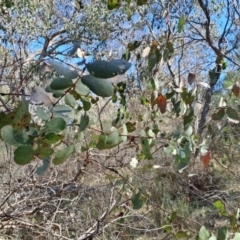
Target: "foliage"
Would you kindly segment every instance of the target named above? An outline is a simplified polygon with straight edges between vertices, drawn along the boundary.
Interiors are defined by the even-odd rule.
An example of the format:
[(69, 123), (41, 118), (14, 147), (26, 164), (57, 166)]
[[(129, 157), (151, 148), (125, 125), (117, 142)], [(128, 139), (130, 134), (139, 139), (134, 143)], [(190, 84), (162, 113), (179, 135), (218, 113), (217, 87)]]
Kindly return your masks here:
[[(35, 166), (28, 176), (32, 178), (36, 175), (41, 191), (28, 196), (33, 203), (46, 188), (43, 205), (50, 209), (52, 204), (55, 208), (48, 237), (88, 239), (98, 236), (112, 239), (115, 232), (117, 236), (130, 238), (142, 231), (148, 237), (148, 232), (153, 230), (152, 237), (170, 235), (176, 239), (194, 237), (198, 239), (228, 239), (229, 235), (237, 231), (239, 210), (229, 211), (222, 201), (209, 198), (207, 202), (217, 209), (220, 215), (229, 219), (230, 227), (222, 226), (212, 231), (186, 217), (177, 209), (178, 205), (191, 204), (206, 193), (210, 171), (219, 171), (212, 166), (217, 163), (224, 167), (222, 160), (229, 162), (230, 154), (238, 151), (239, 136), (231, 133), (239, 128), (239, 85), (235, 78), (239, 70), (239, 40), (238, 21), (240, 17), (237, 4), (226, 0), (207, 4), (203, 0), (166, 2), (146, 0), (129, 1), (95, 1), (91, 3), (75, 1), (71, 5), (65, 0), (49, 1), (2, 1), (1, 50), (0, 133), (1, 140), (11, 148), (14, 162), (22, 167)], [(78, 176), (87, 176), (88, 171), (96, 178), (96, 169), (101, 172), (101, 180), (104, 187), (101, 202), (93, 201), (94, 209), (90, 220), (88, 216), (89, 208), (84, 194), (78, 198)], [(17, 220), (16, 225), (28, 229), (14, 212), (5, 215), (3, 207), (8, 200), (10, 206), (14, 205), (11, 196), (25, 186), (31, 189), (27, 179), (14, 190), (5, 190), (4, 194), (10, 192), (1, 204), (4, 221)], [(42, 219), (50, 217), (44, 212), (41, 216), (41, 207), (29, 211), (31, 232), (41, 230)], [(74, 174), (66, 173), (63, 177), (47, 179), (49, 172), (69, 166), (74, 163), (79, 167), (73, 167)], [(75, 205), (67, 222), (69, 230), (54, 229), (60, 225), (66, 216), (62, 215), (71, 205)], [(82, 214), (74, 211), (82, 205), (84, 223), (81, 227), (69, 224)], [(224, 145), (234, 144), (225, 156), (221, 156), (216, 144)], [(172, 209), (162, 195), (167, 190), (173, 204)], [(181, 223), (182, 219), (191, 222), (197, 230), (197, 236), (186, 223)], [(221, 92), (224, 82), (230, 82), (228, 88)], [(17, 203), (24, 217), (29, 214)], [(55, 205), (54, 198), (59, 198), (59, 205)], [(94, 201), (99, 193), (93, 192)], [(177, 202), (178, 193), (183, 201)], [(33, 180), (34, 189), (39, 185)], [(84, 185), (92, 185), (88, 182), (83, 180)], [(240, 237), (236, 232), (234, 239)], [(109, 158), (114, 164), (108, 163)]]

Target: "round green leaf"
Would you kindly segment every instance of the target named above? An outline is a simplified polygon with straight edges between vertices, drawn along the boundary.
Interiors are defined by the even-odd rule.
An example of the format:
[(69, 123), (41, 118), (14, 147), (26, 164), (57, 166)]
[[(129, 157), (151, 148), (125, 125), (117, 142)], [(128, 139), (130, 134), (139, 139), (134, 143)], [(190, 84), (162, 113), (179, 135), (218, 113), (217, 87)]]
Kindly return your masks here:
[(203, 225), (200, 230), (198, 235), (201, 240), (209, 239), (210, 235), (210, 233)]
[(30, 146), (21, 146), (17, 148), (14, 152), (14, 160), (17, 164), (22, 165), (28, 164), (30, 161), (34, 159), (34, 152)]
[(78, 94), (82, 95), (86, 95), (88, 94), (90, 90), (89, 89), (86, 85), (83, 84), (81, 80), (78, 80), (75, 85), (75, 90)]
[(96, 146), (99, 150), (110, 149), (118, 145), (122, 140), (121, 136), (120, 138), (119, 135), (119, 134), (117, 130), (114, 131), (108, 135), (105, 135), (103, 134), (99, 136), (99, 140)]
[(65, 129), (66, 125), (66, 122), (61, 118), (55, 118), (50, 120), (46, 123), (45, 128), (48, 130), (55, 133), (58, 133)]
[(51, 89), (54, 90), (63, 90), (70, 87), (73, 83), (71, 79), (67, 78), (57, 78), (53, 80), (50, 86)]
[(113, 92), (113, 87), (109, 80), (107, 79), (101, 79), (94, 77), (90, 75), (84, 75), (82, 79), (82, 83), (86, 85), (92, 92), (99, 96), (105, 97), (109, 97), (112, 96)]
[(44, 120), (48, 120), (50, 116), (50, 114), (45, 112), (44, 108), (40, 107), (37, 107), (36, 114), (40, 119)]
[(113, 77), (124, 73), (131, 67), (131, 63), (128, 62), (122, 59), (116, 59), (109, 62), (102, 60), (98, 60), (92, 63), (86, 64), (86, 66), (90, 74), (98, 78), (104, 78), (104, 79)]
[(76, 101), (74, 97), (70, 94), (66, 94), (65, 99), (65, 103), (70, 106), (74, 108), (76, 104)]
[(74, 151), (74, 147), (75, 146), (71, 145), (70, 146), (62, 150), (58, 150), (56, 153), (55, 158), (53, 160), (53, 164), (58, 165), (62, 164)]

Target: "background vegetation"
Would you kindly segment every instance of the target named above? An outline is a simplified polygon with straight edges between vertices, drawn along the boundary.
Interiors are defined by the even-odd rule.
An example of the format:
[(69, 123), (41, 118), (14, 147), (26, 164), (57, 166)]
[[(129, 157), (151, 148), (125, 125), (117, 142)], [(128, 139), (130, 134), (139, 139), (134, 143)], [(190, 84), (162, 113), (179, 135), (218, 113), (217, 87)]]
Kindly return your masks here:
[(239, 74), (240, 6), (238, 1), (222, 0), (174, 0), (170, 1), (150, 0), (110, 0), (106, 1), (28, 0), (4, 1), (0, 2), (1, 15), (0, 34), (0, 128), (1, 146), (0, 169), (2, 177), (0, 183), (0, 239), (80, 239), (186, 239), (211, 240), (240, 239), (239, 226), (239, 120)]

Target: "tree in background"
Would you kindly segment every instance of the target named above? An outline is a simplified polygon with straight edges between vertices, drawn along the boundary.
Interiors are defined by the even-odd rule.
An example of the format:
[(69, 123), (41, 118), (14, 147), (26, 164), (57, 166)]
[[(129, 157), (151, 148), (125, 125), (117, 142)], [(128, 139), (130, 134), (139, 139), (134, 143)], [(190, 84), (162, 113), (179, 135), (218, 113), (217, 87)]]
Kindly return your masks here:
[(225, 196), (218, 196), (212, 186), (220, 185), (211, 172), (218, 172), (217, 164), (238, 178), (236, 172), (228, 167), (232, 153), (237, 154), (229, 148), (225, 156), (217, 147), (219, 142), (226, 150), (229, 143), (238, 146), (238, 134), (232, 136), (230, 129), (238, 129), (239, 120), (238, 109), (234, 104), (238, 101), (239, 87), (236, 81), (223, 93), (219, 93), (225, 80), (239, 72), (239, 23), (240, 15), (238, 2), (225, 0), (214, 2), (202, 1), (150, 1), (145, 0), (129, 1), (50, 1), (4, 1), (1, 6), (1, 87), (0, 95), (1, 109), (0, 125), (3, 148), (3, 176), (0, 207), (2, 235), (12, 235), (14, 239), (23, 237), (49, 239), (92, 239), (96, 237), (104, 239), (115, 239), (138, 238), (142, 233), (147, 239), (171, 237), (178, 239), (197, 235), (196, 239), (210, 239), (211, 234), (217, 235), (218, 239), (227, 239), (228, 231), (225, 225), (209, 231), (203, 225), (202, 218), (197, 221), (188, 217), (194, 204), (208, 204), (215, 207), (221, 215), (230, 219), (229, 227), (234, 233), (238, 226), (238, 210), (225, 205), (230, 200)]

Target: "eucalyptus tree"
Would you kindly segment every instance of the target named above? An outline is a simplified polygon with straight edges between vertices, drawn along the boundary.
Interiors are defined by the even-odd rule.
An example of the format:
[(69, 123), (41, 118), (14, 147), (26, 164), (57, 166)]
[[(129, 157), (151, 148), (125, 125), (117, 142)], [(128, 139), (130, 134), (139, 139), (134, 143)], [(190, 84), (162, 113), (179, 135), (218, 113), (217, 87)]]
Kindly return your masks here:
[[(162, 168), (160, 156), (172, 155), (176, 168), (181, 172), (192, 163), (199, 165), (198, 159), (201, 154), (203, 164), (209, 165), (211, 143), (214, 139), (214, 134), (205, 131), (211, 129), (213, 120), (220, 121), (225, 117), (228, 121), (239, 122), (238, 111), (227, 104), (227, 100), (216, 109), (210, 110), (213, 95), (227, 72), (236, 71), (240, 63), (234, 59), (239, 47), (239, 3), (226, 0), (217, 1), (189, 0), (170, 1), (150, 0), (78, 1), (36, 1), (14, 1), (4, 7), (5, 14), (1, 16), (1, 97), (0, 127), (2, 140), (13, 147), (15, 164), (34, 166), (30, 172), (31, 181), (18, 182), (18, 187), (11, 191), (11, 184), (1, 204), (1, 210), (4, 222), (30, 230), (34, 237), (40, 232), (43, 236), (45, 227), (48, 237), (68, 239), (89, 239), (99, 235), (109, 238), (143, 231), (147, 236), (150, 231), (154, 232), (153, 236), (163, 235), (162, 229), (176, 236), (189, 236), (188, 230), (180, 230), (176, 227), (166, 228), (161, 225), (175, 225), (178, 213), (162, 210), (162, 203), (157, 206), (153, 200), (153, 189), (148, 186), (142, 189), (139, 180), (153, 184), (164, 175), (157, 171)], [(89, 192), (81, 192), (81, 198), (77, 194), (80, 190), (78, 183), (80, 176), (87, 176), (89, 170), (93, 177), (100, 168), (110, 184), (100, 192), (94, 192), (92, 199)], [(71, 179), (67, 179), (69, 172), (65, 173), (63, 168), (60, 176), (54, 171), (65, 162), (64, 168), (76, 163)], [(159, 221), (153, 221), (152, 216), (157, 214), (156, 208), (145, 213), (144, 206), (148, 204), (159, 207), (163, 218)], [(26, 201), (20, 201), (18, 196), (13, 200), (13, 195), (20, 191)], [(201, 229), (198, 238), (211, 234), (205, 229)], [(232, 90), (237, 97), (239, 88), (236, 83)], [(123, 82), (122, 76), (127, 70), (127, 82)], [(172, 178), (172, 174), (166, 170), (166, 179)], [(148, 179), (149, 172), (159, 176)], [(42, 204), (35, 200), (42, 194)], [(137, 218), (141, 219), (132, 226), (131, 221)], [(24, 219), (28, 216), (35, 218), (31, 222)], [(104, 114), (107, 107), (112, 116)], [(33, 102), (44, 105), (32, 107)], [(50, 219), (50, 227), (43, 221)], [(92, 120), (93, 116), (97, 116), (97, 123)], [(94, 201), (99, 194), (101, 201)], [(111, 111), (111, 103), (117, 111)], [(89, 196), (91, 207), (86, 203)], [(39, 186), (34, 177), (39, 178)], [(134, 100), (135, 108), (130, 107)], [(38, 191), (31, 196), (33, 189)], [(195, 169), (189, 168), (190, 174)], [(47, 174), (52, 176), (47, 180)], [(35, 176), (35, 172), (41, 176)], [(66, 214), (67, 208), (70, 214)], [(141, 208), (143, 212), (137, 212)]]

